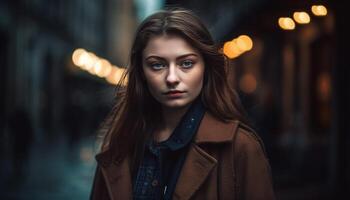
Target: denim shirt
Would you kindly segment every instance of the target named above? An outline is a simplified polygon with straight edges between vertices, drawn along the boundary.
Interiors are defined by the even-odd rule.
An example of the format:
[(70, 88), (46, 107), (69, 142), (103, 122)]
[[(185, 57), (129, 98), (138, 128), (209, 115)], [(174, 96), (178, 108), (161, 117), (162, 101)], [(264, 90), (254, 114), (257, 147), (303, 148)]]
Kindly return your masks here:
[(200, 98), (197, 98), (182, 118), (180, 122), (171, 135), (167, 140), (159, 143), (155, 143), (152, 141), (147, 144), (144, 153), (144, 157), (139, 167), (137, 174), (133, 183), (133, 197), (138, 200), (171, 199), (176, 185), (177, 180), (180, 174), (182, 166), (185, 160), (188, 148), (195, 134), (204, 115), (205, 110), (201, 102)]

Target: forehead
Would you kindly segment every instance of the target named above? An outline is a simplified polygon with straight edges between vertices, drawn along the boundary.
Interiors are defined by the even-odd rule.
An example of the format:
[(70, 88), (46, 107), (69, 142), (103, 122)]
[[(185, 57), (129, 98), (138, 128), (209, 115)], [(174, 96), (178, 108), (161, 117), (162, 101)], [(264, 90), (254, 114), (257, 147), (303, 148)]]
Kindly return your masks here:
[(199, 52), (186, 41), (186, 40), (179, 36), (173, 35), (162, 35), (160, 36), (156, 36), (151, 38), (148, 42), (143, 52), (143, 56), (144, 58), (148, 56), (155, 55), (159, 56), (160, 57), (173, 57), (180, 56), (184, 54), (192, 53), (200, 55), (199, 54)]

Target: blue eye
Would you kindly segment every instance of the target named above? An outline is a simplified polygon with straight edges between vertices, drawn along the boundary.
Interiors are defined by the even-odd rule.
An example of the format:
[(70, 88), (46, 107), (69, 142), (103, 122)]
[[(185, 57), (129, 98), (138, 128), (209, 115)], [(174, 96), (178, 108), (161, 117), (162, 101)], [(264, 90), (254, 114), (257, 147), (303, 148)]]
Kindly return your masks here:
[(149, 65), (151, 66), (150, 67), (155, 70), (159, 70), (165, 67), (165, 65), (161, 63), (153, 63)]
[(190, 60), (186, 60), (181, 63), (181, 64), (183, 68), (191, 68), (194, 64), (194, 62)]

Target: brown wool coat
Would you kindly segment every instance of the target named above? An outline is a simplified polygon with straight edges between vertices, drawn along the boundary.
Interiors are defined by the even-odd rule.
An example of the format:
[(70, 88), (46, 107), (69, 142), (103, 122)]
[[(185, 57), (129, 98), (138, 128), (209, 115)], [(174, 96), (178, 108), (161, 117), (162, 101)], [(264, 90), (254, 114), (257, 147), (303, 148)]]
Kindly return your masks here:
[[(173, 200), (183, 200), (187, 199), (204, 200), (228, 199), (235, 200), (271, 200), (275, 199), (273, 189), (270, 168), (262, 143), (258, 136), (248, 127), (237, 121), (230, 123), (222, 123), (206, 112), (197, 133), (195, 140), (191, 145), (181, 172), (173, 195)], [(110, 160), (109, 152), (108, 150), (101, 153), (96, 156), (98, 163), (91, 195), (91, 200), (115, 200), (119, 199), (124, 200), (132, 199), (132, 184), (128, 158), (118, 162)]]

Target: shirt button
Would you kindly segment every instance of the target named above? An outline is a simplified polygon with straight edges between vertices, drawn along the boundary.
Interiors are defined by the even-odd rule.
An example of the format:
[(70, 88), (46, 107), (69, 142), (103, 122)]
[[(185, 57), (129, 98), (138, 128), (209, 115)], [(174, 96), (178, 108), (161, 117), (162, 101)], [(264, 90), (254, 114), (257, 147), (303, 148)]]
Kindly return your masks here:
[(153, 180), (152, 182), (152, 186), (155, 187), (157, 186), (159, 182), (157, 181), (159, 180)]
[(182, 143), (182, 140), (180, 139), (176, 139), (175, 142), (178, 143)]

